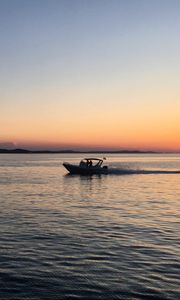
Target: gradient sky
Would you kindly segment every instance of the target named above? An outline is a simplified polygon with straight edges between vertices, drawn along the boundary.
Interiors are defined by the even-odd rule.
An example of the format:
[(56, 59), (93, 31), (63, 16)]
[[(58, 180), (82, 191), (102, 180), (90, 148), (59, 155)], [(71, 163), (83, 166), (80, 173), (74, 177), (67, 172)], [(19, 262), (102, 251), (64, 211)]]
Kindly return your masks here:
[(0, 147), (10, 142), (19, 147), (38, 148), (125, 149), (180, 150), (180, 0), (174, 0), (43, 0), (0, 0)]

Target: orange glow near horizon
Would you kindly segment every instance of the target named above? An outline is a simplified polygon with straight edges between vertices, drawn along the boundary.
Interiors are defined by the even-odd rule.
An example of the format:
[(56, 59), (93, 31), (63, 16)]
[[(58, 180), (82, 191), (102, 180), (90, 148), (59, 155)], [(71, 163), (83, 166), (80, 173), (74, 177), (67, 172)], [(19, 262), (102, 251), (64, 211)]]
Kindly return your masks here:
[[(136, 106), (132, 104), (131, 107), (123, 107), (115, 98), (110, 104), (106, 104), (103, 108), (97, 104), (95, 108), (87, 102), (87, 110), (83, 107), (77, 106), (67, 109), (62, 105), (55, 105), (52, 109), (51, 104), (39, 114), (39, 109), (36, 114), (30, 110), (29, 118), (26, 114), (17, 116), (12, 109), (9, 123), (4, 121), (4, 137), (2, 136), (1, 141), (9, 141), (14, 142), (16, 146), (20, 147), (53, 148), (59, 149), (63, 148), (110, 149), (128, 149), (151, 150), (180, 151), (180, 125), (179, 114), (180, 108), (178, 102), (174, 102), (174, 106), (168, 105), (163, 105), (163, 109), (161, 112), (162, 106), (156, 103), (151, 103), (151, 108), (145, 110), (146, 101)], [(59, 113), (63, 107), (64, 115)]]
[(117, 150), (122, 149), (156, 150), (180, 151), (180, 130), (177, 124), (157, 123), (150, 124), (148, 123), (143, 126), (143, 124), (137, 122), (127, 125), (120, 121), (112, 122), (107, 125), (105, 121), (102, 123), (94, 120), (94, 125), (82, 124), (66, 124), (63, 126), (52, 126), (46, 127), (41, 125), (32, 127), (27, 125), (21, 128), (14, 128), (13, 134), (8, 136), (8, 140), (14, 142), (19, 147), (27, 146), (25, 147), (56, 148), (87, 148), (91, 149), (96, 148)]
[(175, 112), (169, 116), (165, 115), (152, 116), (136, 114), (126, 118), (126, 113), (124, 116), (113, 111), (109, 112), (105, 111), (100, 116), (99, 113), (93, 115), (93, 117), (86, 115), (86, 117), (76, 117), (70, 116), (60, 120), (60, 121), (56, 118), (49, 118), (48, 122), (42, 118), (22, 122), (22, 120), (13, 125), (12, 129), (10, 125), (7, 131), (10, 133), (5, 135), (1, 139), (2, 142), (7, 140), (13, 142), (20, 147), (24, 145), (36, 147), (61, 148), (91, 148), (112, 149), (130, 149), (161, 150), (180, 151), (180, 122), (177, 118)]

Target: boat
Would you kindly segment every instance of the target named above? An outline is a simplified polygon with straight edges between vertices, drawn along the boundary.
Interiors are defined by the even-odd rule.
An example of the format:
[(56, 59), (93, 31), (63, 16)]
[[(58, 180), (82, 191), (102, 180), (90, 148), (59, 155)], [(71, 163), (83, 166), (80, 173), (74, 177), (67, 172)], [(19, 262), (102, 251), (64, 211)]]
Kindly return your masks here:
[(70, 174), (79, 174), (83, 175), (102, 174), (108, 174), (108, 167), (103, 165), (103, 163), (106, 158), (101, 159), (97, 158), (84, 158), (84, 159), (80, 161), (79, 165), (73, 164), (67, 163), (69, 162), (64, 162), (63, 165), (67, 170)]

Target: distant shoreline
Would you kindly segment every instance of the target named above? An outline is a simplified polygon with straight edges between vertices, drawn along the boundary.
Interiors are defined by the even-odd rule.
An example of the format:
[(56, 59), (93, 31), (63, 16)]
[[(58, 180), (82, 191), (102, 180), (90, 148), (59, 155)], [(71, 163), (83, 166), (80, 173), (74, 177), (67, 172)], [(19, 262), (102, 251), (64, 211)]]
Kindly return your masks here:
[(74, 154), (79, 153), (86, 154), (90, 153), (99, 154), (164, 154), (179, 154), (180, 152), (156, 151), (150, 151), (132, 150), (102, 150), (104, 151), (97, 150), (87, 151), (69, 150), (70, 149), (64, 150), (36, 150), (18, 149), (0, 149), (0, 154), (64, 154), (62, 153), (69, 154)]

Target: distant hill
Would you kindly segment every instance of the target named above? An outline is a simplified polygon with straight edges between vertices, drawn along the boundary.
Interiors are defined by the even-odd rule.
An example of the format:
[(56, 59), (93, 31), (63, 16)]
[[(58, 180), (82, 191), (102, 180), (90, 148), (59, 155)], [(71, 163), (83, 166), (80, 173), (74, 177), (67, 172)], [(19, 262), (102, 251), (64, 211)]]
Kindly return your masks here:
[(98, 153), (121, 154), (134, 154), (157, 153), (161, 153), (163, 152), (149, 151), (131, 150), (123, 150), (109, 151), (111, 150), (103, 151), (96, 150), (88, 151), (84, 151), (68, 150), (70, 149), (64, 150), (36, 150), (18, 149), (0, 149), (0, 153), (3, 154), (41, 154), (45, 153), (49, 154), (66, 153)]
[(0, 149), (0, 153), (4, 153), (8, 154), (11, 153), (17, 154), (15, 153), (20, 154), (29, 154), (27, 153), (31, 154), (44, 153), (76, 153), (76, 151), (70, 150), (60, 150), (56, 151), (46, 150), (35, 150), (19, 149)]

